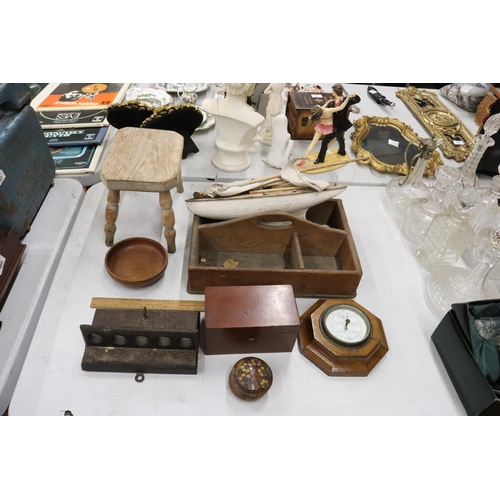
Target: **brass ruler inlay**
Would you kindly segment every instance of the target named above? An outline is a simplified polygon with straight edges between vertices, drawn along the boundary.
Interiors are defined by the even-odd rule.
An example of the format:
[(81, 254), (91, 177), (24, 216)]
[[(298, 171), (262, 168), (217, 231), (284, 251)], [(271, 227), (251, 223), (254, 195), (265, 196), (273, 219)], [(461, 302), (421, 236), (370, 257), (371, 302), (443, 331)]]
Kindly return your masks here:
[(410, 86), (396, 92), (396, 96), (403, 101), (431, 136), (444, 140), (441, 146), (444, 156), (459, 162), (465, 161), (474, 147), (474, 136), (465, 126), (441, 101), (435, 93)]
[(114, 298), (93, 297), (91, 301), (90, 308), (107, 309), (141, 309), (145, 308), (153, 310), (167, 310), (190, 311), (204, 311), (205, 305), (204, 301), (184, 300), (170, 300), (148, 299)]

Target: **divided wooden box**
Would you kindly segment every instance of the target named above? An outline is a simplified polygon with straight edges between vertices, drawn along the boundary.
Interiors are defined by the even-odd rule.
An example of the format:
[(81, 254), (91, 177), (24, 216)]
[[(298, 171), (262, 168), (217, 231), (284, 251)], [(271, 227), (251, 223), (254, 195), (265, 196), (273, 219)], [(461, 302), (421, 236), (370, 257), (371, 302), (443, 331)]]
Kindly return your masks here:
[(295, 297), (342, 298), (352, 298), (356, 296), (357, 288), (362, 276), (362, 269), (341, 200), (333, 199), (307, 210), (306, 218), (297, 217), (283, 212), (267, 212), (227, 221), (219, 222), (194, 215), (188, 270), (187, 292), (192, 293), (204, 293), (207, 286), (239, 286), (287, 284), (292, 285)]
[(292, 287), (288, 285), (271, 285), (267, 286), (237, 286), (207, 287), (205, 291), (205, 327), (201, 332), (200, 343), (205, 354), (236, 354), (282, 352), (288, 352), (292, 351), (298, 336), (300, 328), (300, 319)]
[(315, 105), (322, 105), (332, 98), (332, 93), (326, 93), (296, 92), (290, 92), (288, 98), (286, 113), (288, 120), (288, 129), (292, 139), (312, 139), (315, 132), (315, 125), (309, 122), (310, 109)]

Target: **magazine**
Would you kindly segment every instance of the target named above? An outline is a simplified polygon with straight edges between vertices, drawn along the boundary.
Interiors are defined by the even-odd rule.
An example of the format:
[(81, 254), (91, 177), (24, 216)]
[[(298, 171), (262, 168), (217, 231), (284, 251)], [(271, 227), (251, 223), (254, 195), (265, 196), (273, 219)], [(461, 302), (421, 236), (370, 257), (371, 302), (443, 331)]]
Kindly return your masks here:
[(31, 105), (36, 111), (49, 110), (67, 110), (96, 109), (104, 109), (115, 103), (119, 103), (123, 98), (131, 83), (50, 83), (32, 100)]

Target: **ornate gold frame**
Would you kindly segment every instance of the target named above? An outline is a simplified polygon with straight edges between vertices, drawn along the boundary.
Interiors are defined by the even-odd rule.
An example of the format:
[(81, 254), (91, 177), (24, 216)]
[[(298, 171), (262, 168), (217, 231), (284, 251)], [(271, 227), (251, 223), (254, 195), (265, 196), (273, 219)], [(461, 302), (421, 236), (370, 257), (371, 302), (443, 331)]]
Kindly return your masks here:
[[(351, 134), (351, 149), (355, 152), (360, 164), (367, 164), (377, 171), (387, 173), (408, 175), (408, 169), (406, 163), (395, 165), (387, 164), (377, 159), (371, 152), (364, 149), (361, 144), (368, 133), (371, 125), (383, 127), (392, 127), (398, 130), (405, 139), (409, 142), (414, 142), (418, 143), (421, 139), (413, 130), (411, 127), (395, 118), (374, 116), (364, 116), (354, 121), (354, 130)], [(424, 175), (433, 176), (435, 171), (438, 166), (444, 164), (438, 151), (434, 151), (428, 163)]]
[(471, 152), (474, 146), (474, 138), (472, 134), (465, 126), (441, 101), (435, 93), (410, 86), (396, 92), (396, 96), (402, 100), (416, 117), (430, 135), (443, 141), (440, 147), (445, 157), (460, 162), (465, 161)]

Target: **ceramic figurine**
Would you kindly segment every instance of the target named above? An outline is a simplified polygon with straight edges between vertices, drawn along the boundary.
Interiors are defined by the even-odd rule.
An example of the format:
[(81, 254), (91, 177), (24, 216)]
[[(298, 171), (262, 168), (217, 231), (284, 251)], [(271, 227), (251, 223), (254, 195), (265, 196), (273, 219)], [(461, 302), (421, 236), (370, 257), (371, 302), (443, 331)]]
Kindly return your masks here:
[(215, 117), (218, 133), (215, 143), (217, 148), (216, 152), (212, 157), (212, 164), (221, 170), (228, 172), (238, 172), (246, 169), (252, 163), (247, 151), (252, 145), (259, 127), (264, 121), (264, 117), (247, 104), (247, 99), (254, 91), (254, 83), (224, 83), (219, 86), (226, 95), (225, 99), (205, 99), (201, 106)]
[[(344, 110), (351, 103), (351, 99), (358, 96), (350, 93), (347, 99), (342, 98), (342, 100), (338, 99), (339, 104), (337, 104), (335, 99), (329, 100), (322, 106), (316, 105), (311, 108), (310, 119), (315, 125), (315, 133), (306, 151), (305, 155), (307, 158), (321, 137), (325, 138), (322, 145), (322, 150), (325, 149), (322, 160), (316, 160), (315, 163), (323, 163), (327, 148), (330, 142), (336, 138), (339, 140), (339, 154), (345, 153), (345, 148), (342, 152), (342, 145), (339, 139), (341, 136), (343, 144), (343, 134), (334, 133), (334, 127), (333, 123), (335, 114)], [(301, 167), (305, 161), (304, 159), (297, 164)], [(327, 137), (329, 138), (324, 149), (323, 146)]]
[(272, 83), (264, 90), (264, 94), (269, 95), (269, 100), (266, 109), (266, 125), (262, 133), (261, 132), (260, 142), (267, 145), (271, 145), (273, 137), (273, 123), (275, 117), (282, 113), (284, 101), (283, 100), (282, 93), (285, 87), (285, 83)]
[(283, 114), (278, 114), (273, 121), (273, 132), (270, 152), (262, 159), (270, 166), (276, 168), (282, 168), (287, 163), (292, 152), (293, 142), (290, 135), (287, 130), (288, 124), (288, 118)]
[(352, 123), (349, 120), (349, 114), (352, 106), (360, 102), (360, 97), (354, 94), (350, 94), (346, 100), (347, 102), (347, 106), (339, 111), (334, 115), (333, 122), (334, 123), (332, 132), (323, 138), (320, 151), (314, 163), (316, 164), (324, 162), (330, 143), (336, 139), (339, 143), (339, 147), (336, 153), (337, 155), (346, 156), (344, 135), (347, 130), (352, 127)]

